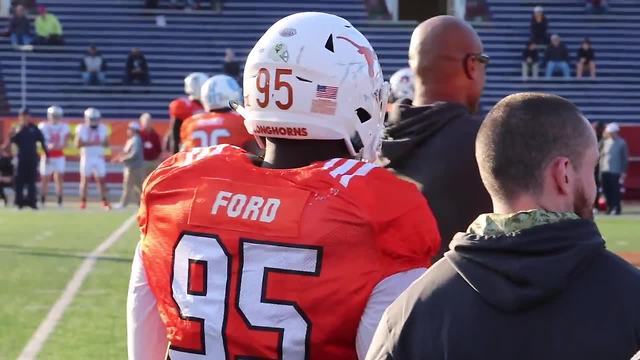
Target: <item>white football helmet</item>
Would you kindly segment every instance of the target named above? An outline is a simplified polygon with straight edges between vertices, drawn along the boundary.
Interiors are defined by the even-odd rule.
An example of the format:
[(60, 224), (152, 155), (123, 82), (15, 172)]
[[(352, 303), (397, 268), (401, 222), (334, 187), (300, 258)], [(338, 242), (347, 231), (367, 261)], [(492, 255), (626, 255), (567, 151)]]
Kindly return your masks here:
[(54, 121), (62, 119), (64, 115), (63, 110), (60, 106), (52, 105), (54, 106), (50, 106), (47, 110), (47, 119), (50, 121)]
[(212, 110), (226, 108), (230, 107), (229, 101), (240, 102), (242, 96), (241, 91), (242, 91), (236, 80), (229, 76), (225, 75), (215, 75), (207, 80), (202, 86), (201, 91), (201, 101), (204, 108), (207, 112)]
[(185, 94), (189, 95), (192, 99), (196, 100), (200, 100), (201, 96), (201, 88), (203, 84), (209, 77), (205, 74), (200, 72), (196, 72), (188, 75), (184, 80), (184, 90)]
[(406, 98), (413, 100), (414, 94), (414, 75), (412, 70), (407, 67), (397, 71), (392, 75), (390, 79), (391, 93), (395, 100)]
[(90, 107), (85, 110), (84, 115), (85, 123), (91, 124), (93, 123), (94, 124), (98, 122), (101, 118), (101, 114), (99, 110), (95, 108), (91, 107)]
[(346, 20), (335, 15), (313, 12), (292, 14), (275, 23), (258, 41), (248, 56), (244, 73), (244, 107), (239, 106), (238, 111), (243, 115), (248, 132), (256, 136), (259, 145), (265, 147), (260, 137), (329, 140), (343, 139), (352, 155), (368, 161), (373, 161), (377, 158), (381, 143), (384, 116), (389, 89), (383, 77), (377, 56), (367, 39)]

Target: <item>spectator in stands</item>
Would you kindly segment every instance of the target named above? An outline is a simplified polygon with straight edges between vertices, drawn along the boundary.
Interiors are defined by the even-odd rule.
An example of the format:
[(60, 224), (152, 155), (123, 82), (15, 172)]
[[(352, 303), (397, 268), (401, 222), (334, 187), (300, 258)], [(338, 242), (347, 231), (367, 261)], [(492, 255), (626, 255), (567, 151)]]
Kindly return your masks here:
[(523, 80), (527, 80), (530, 72), (533, 79), (537, 79), (539, 71), (539, 55), (536, 43), (532, 40), (528, 42), (527, 47), (523, 50), (522, 55), (522, 76)]
[(106, 69), (106, 62), (98, 51), (97, 47), (92, 44), (89, 48), (87, 53), (81, 61), (82, 78), (85, 85), (94, 85), (98, 84), (102, 85), (106, 83), (106, 77), (105, 73)]
[(564, 79), (570, 79), (569, 54), (567, 48), (561, 41), (560, 37), (555, 33), (551, 38), (551, 42), (547, 48), (545, 53), (546, 69), (546, 78), (550, 79), (556, 69), (559, 68), (562, 72)]
[(235, 54), (233, 50), (229, 48), (225, 49), (225, 54), (223, 66), (223, 73), (233, 78), (241, 84), (240, 71), (240, 67), (239, 63), (235, 59)]
[(46, 7), (43, 5), (39, 5), (38, 10), (39, 14), (35, 21), (36, 35), (36, 44), (43, 45), (63, 45), (64, 43), (62, 27), (57, 17), (53, 14), (48, 12)]
[(413, 32), (409, 48), (409, 64), (415, 75), (414, 86), (415, 91), (412, 105), (396, 103), (389, 115), (389, 123), (393, 124), (386, 129), (386, 137), (382, 147), (383, 156), (389, 160), (388, 166), (398, 174), (417, 183), (428, 200), (437, 222), (442, 239), (442, 243), (438, 258), (448, 249), (448, 244), (455, 233), (465, 230), (478, 215), (491, 210), (491, 200), (481, 181), (475, 157), (475, 138), (481, 123), (473, 114), (478, 110), (480, 98), (484, 87), (489, 57), (483, 53), (483, 45), (478, 35), (467, 22), (451, 16), (438, 16), (421, 23)]
[(0, 200), (4, 201), (4, 206), (7, 207), (8, 205), (8, 198), (4, 191), (5, 188), (9, 188), (13, 186), (14, 167), (12, 163), (12, 158), (7, 150), (3, 148), (0, 148)]
[(587, 13), (600, 14), (601, 14), (605, 13), (608, 9), (608, 5), (607, 0), (586, 0), (585, 3), (585, 9)]
[(619, 134), (620, 129), (617, 123), (611, 123), (606, 126), (603, 140), (600, 147), (600, 160), (599, 165), (603, 190), (607, 203), (607, 210), (608, 214), (621, 215), (621, 190), (624, 183), (629, 161), (629, 156), (628, 147), (625, 141)]
[(143, 177), (145, 178), (159, 165), (162, 152), (162, 146), (161, 137), (151, 125), (152, 121), (152, 116), (148, 113), (143, 113), (140, 118), (141, 131), (140, 134), (143, 144), (144, 166), (144, 170)]
[(530, 36), (533, 41), (537, 44), (541, 45), (545, 45), (549, 43), (548, 28), (549, 23), (542, 6), (535, 6), (530, 25)]
[(143, 146), (140, 134), (140, 126), (138, 122), (130, 122), (128, 128), (127, 133), (128, 139), (121, 154), (114, 159), (114, 162), (124, 163), (123, 190), (120, 202), (114, 208), (126, 208), (129, 203), (133, 201), (137, 207), (141, 193), (142, 184), (144, 180), (143, 175), (144, 158), (143, 155)]
[(578, 63), (577, 61), (576, 77), (582, 79), (585, 68), (588, 68), (591, 78), (596, 78), (596, 72), (595, 53), (593, 49), (589, 38), (585, 38), (582, 43), (577, 53)]
[(133, 48), (128, 56), (126, 63), (126, 67), (125, 74), (124, 83), (127, 84), (137, 83), (146, 85), (150, 83), (149, 73), (147, 60), (144, 55), (139, 48)]
[(10, 34), (11, 42), (13, 46), (28, 45), (32, 43), (33, 38), (31, 30), (31, 26), (28, 18), (27, 18), (25, 9), (23, 5), (18, 5), (15, 7), (14, 14), (9, 23), (8, 33)]

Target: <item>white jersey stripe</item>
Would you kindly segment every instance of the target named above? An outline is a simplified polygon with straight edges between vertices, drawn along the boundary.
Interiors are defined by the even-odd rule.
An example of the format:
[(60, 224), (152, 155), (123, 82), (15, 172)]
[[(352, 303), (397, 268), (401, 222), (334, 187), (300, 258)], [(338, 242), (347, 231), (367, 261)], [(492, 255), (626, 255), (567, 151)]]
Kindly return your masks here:
[(335, 158), (328, 161), (327, 161), (323, 167), (323, 169), (327, 170), (335, 166), (338, 161), (342, 159), (338, 158)]
[(370, 163), (366, 163), (351, 175), (345, 175), (340, 178), (340, 183), (345, 187), (347, 187), (352, 178), (356, 176), (365, 176), (372, 170), (378, 166), (375, 165)]
[(351, 159), (350, 159), (348, 160), (347, 160), (341, 165), (332, 171), (331, 171), (330, 175), (335, 178), (346, 173), (359, 163), (359, 161)]
[(227, 144), (222, 144), (218, 145), (213, 148), (212, 155), (217, 155), (222, 153), (229, 145)]

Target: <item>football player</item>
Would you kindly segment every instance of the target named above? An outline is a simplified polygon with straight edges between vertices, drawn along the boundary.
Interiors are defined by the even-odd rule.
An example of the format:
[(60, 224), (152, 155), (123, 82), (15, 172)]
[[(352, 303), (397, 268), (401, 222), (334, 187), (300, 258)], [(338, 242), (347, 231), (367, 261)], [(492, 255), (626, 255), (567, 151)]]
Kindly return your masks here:
[(166, 144), (165, 148), (172, 153), (178, 152), (180, 148), (180, 131), (183, 121), (196, 114), (205, 112), (201, 102), (201, 87), (208, 78), (207, 74), (196, 72), (187, 76), (184, 80), (184, 90), (187, 97), (181, 97), (174, 100), (170, 103), (169, 108), (170, 121), (169, 132), (166, 137)]
[(201, 91), (201, 100), (204, 107), (205, 113), (195, 115), (184, 121), (181, 127), (181, 139), (182, 149), (189, 151), (196, 147), (207, 147), (222, 144), (229, 144), (243, 148), (249, 152), (254, 153), (258, 150), (254, 137), (249, 134), (244, 125), (244, 119), (230, 107), (230, 101), (239, 102), (242, 96), (240, 87), (234, 79), (226, 75), (216, 75), (207, 80), (203, 85)]
[(390, 81), (392, 100), (394, 102), (403, 99), (407, 99), (412, 101), (414, 96), (414, 75), (412, 70), (408, 67), (397, 71), (391, 76)]
[(71, 137), (69, 125), (63, 122), (63, 108), (54, 105), (47, 108), (47, 121), (41, 122), (38, 126), (43, 134), (48, 148), (48, 156), (42, 156), (40, 162), (40, 171), (42, 184), (41, 203), (43, 207), (46, 202), (46, 197), (48, 193), (48, 186), (52, 174), (55, 184), (58, 206), (62, 207), (63, 199), (63, 181), (65, 170), (65, 157), (63, 151)]
[(265, 160), (257, 164), (243, 150), (227, 144), (181, 152), (164, 162), (146, 181), (139, 217), (142, 238), (135, 253), (128, 298), (128, 349), (130, 360), (165, 358), (167, 349), (170, 359), (242, 359), (335, 360), (364, 358), (382, 312), (405, 288), (422, 274), (441, 245), (437, 227), (428, 205), (415, 186), (374, 165), (381, 141), (384, 110), (388, 91), (377, 57), (366, 38), (344, 18), (322, 13), (296, 13), (277, 22), (261, 38), (248, 56), (244, 74), (244, 107), (237, 106), (250, 133), (266, 146)]
[(105, 149), (109, 147), (108, 138), (108, 132), (106, 126), (100, 122), (101, 115), (98, 109), (90, 107), (85, 110), (84, 115), (85, 122), (76, 128), (76, 145), (80, 150), (80, 187), (81, 209), (86, 209), (88, 177), (92, 175), (97, 183), (103, 206), (106, 210), (111, 210), (111, 206), (109, 200), (105, 181), (106, 171), (106, 166), (104, 154)]

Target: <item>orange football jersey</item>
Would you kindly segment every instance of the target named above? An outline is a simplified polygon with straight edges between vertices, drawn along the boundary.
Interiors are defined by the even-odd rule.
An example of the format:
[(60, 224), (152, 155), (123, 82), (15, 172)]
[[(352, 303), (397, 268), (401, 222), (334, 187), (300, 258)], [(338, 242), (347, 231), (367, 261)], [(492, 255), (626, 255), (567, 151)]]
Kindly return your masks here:
[(256, 142), (254, 137), (249, 134), (244, 125), (244, 119), (237, 112), (233, 112), (210, 113), (204, 113), (195, 115), (189, 118), (182, 123), (180, 137), (183, 150), (190, 150), (196, 147), (207, 147), (222, 144), (229, 144), (244, 148), (250, 143)]
[(440, 239), (435, 221), (425, 200), (415, 186), (374, 165), (354, 160), (336, 159), (297, 169), (268, 169), (255, 166), (243, 150), (226, 144), (179, 153), (166, 160), (146, 181), (138, 221), (142, 234), (141, 252), (146, 274), (170, 341), (170, 359), (187, 359), (189, 354), (206, 354), (206, 359), (294, 359), (327, 360), (357, 359), (355, 343), (358, 325), (372, 291), (379, 282), (396, 273), (430, 265), (430, 260), (440, 247)]
[(192, 100), (186, 97), (181, 97), (172, 101), (169, 105), (169, 112), (170, 116), (176, 119), (184, 121), (186, 119), (194, 115), (205, 112), (200, 102), (195, 100)]

